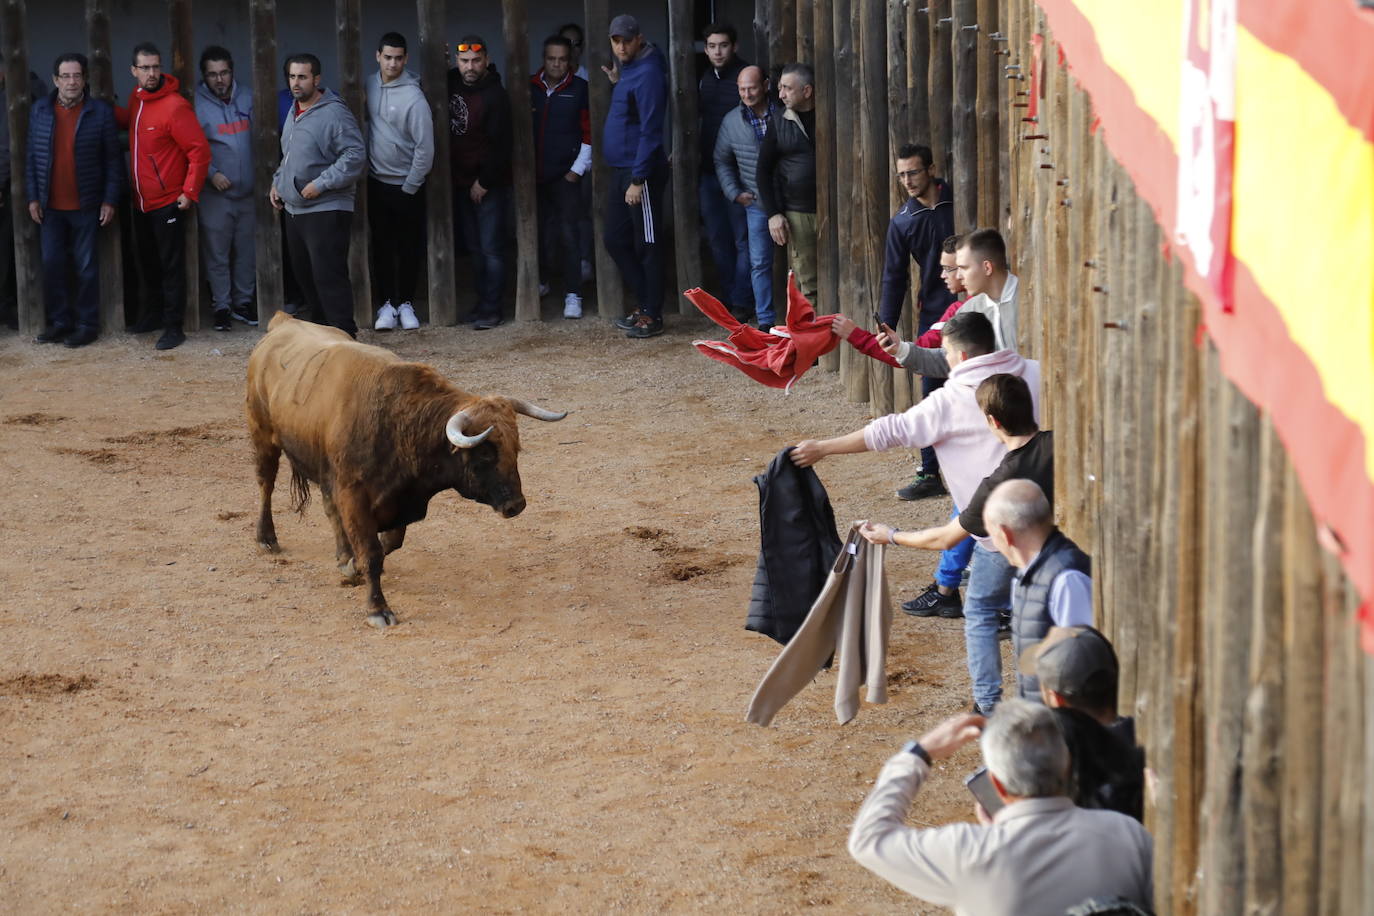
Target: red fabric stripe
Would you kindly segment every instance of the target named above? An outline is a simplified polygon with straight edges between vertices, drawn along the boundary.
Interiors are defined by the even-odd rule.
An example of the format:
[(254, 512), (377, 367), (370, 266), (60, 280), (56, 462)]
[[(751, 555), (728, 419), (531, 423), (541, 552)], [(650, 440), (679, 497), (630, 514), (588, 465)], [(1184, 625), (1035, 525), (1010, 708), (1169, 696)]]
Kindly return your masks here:
[(1273, 50), (1291, 57), (1331, 95), (1338, 109), (1367, 140), (1374, 142), (1374, 31), (1374, 9), (1357, 9), (1357, 0), (1240, 0), (1237, 12), (1240, 24)]

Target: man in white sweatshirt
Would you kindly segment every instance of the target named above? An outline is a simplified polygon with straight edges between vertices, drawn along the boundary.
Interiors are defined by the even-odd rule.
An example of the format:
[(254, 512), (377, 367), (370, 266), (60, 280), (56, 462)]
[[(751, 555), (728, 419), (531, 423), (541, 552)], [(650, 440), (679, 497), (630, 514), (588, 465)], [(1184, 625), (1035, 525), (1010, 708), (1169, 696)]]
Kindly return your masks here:
[(411, 303), (425, 253), (424, 236), (426, 221), (424, 183), (434, 161), (433, 117), (416, 73), (405, 69), (408, 58), (406, 38), (391, 31), (380, 38), (377, 54), (378, 71), (366, 80), (366, 127), (369, 170), (367, 181), (370, 225), (373, 240), (374, 286), (381, 303), (374, 326), (377, 331), (391, 331), (398, 326), (411, 331), (421, 326)]
[[(1011, 349), (998, 349), (992, 324), (984, 314), (963, 309), (948, 321), (943, 330), (942, 350), (950, 368), (948, 383), (904, 413), (887, 415), (846, 436), (822, 440), (802, 440), (791, 453), (792, 461), (805, 468), (828, 456), (900, 448), (934, 447), (955, 506), (967, 506), (979, 484), (1000, 465), (1007, 448), (990, 429), (975, 396), (978, 385), (990, 375), (1005, 373), (1024, 379), (1031, 393), (1037, 423), (1039, 416), (1040, 367), (1037, 361), (1025, 359)], [(1001, 664), (996, 630), (999, 612), (1010, 608), (1011, 567), (985, 537), (976, 539), (964, 609), (967, 652), (976, 712), (989, 715), (1001, 697)]]

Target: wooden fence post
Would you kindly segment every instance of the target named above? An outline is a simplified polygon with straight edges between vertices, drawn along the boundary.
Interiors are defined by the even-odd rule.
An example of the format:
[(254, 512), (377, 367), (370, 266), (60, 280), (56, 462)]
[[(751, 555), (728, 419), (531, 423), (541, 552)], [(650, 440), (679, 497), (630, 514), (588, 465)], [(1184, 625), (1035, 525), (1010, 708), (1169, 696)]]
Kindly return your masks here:
[(993, 39), (999, 32), (998, 0), (976, 0), (976, 14), (978, 28), (976, 46), (977, 127), (976, 131), (978, 196), (975, 223), (983, 227), (998, 227), (1001, 208), (999, 178), (1002, 145), (998, 142), (1000, 118), (1003, 112), (1000, 97), (1002, 82), (999, 62), (1005, 59), (999, 53), (1004, 44)]
[(278, 213), (270, 204), (269, 195), (273, 175), (280, 158), (280, 128), (277, 97), (279, 84), (277, 62), (276, 0), (251, 0), (249, 11), (250, 53), (253, 91), (252, 140), (254, 167), (256, 290), (260, 331), (264, 331), (284, 300), (282, 261), (284, 255)]
[(456, 293), (454, 221), (450, 161), (451, 136), (447, 76), (445, 25), (445, 5), (439, 0), (417, 0), (418, 34), (421, 79), (434, 124), (434, 165), (425, 181), (426, 208), (428, 289), (425, 293), (430, 326), (448, 326), (458, 323), (458, 311)]
[[(111, 226), (103, 227), (98, 233), (100, 272), (100, 299), (101, 333), (105, 334), (123, 330), (125, 325), (122, 250), (122, 242), (119, 231), (119, 222), (117, 218)], [(86, 21), (89, 58), (88, 86), (93, 97), (100, 98), (115, 104), (111, 47), (111, 31), (108, 0), (86, 0)], [(121, 201), (116, 203), (116, 208), (127, 205)], [(124, 170), (122, 160), (119, 167)]]
[(594, 231), (594, 256), (596, 267), (596, 310), (601, 317), (614, 318), (625, 314), (622, 282), (618, 269), (604, 246), (604, 203), (611, 180), (611, 171), (604, 158), (602, 147), (603, 129), (609, 105), (611, 86), (600, 68), (610, 63), (608, 38), (609, 20), (609, 0), (583, 0), (585, 35), (582, 60), (586, 67), (590, 83), (590, 107), (592, 126), (593, 167), (592, 172), (592, 220)]
[(27, 42), (26, 0), (3, 0), (3, 33), (5, 42), (6, 92), (10, 133), (11, 179), (9, 189), (14, 236), (18, 326), (21, 334), (31, 336), (43, 330), (45, 321), (44, 298), (40, 272), (41, 260), (37, 227), (28, 215), (25, 179), (25, 154), (28, 136), (30, 104), (29, 87), (29, 64)]
[(955, 230), (966, 233), (977, 226), (979, 187), (977, 97), (977, 0), (954, 0), (950, 35), (952, 67), (952, 137)]
[(951, 0), (930, 0), (926, 3), (928, 31), (928, 73), (927, 80), (930, 134), (930, 145), (935, 157), (939, 176), (953, 181), (956, 175), (953, 153), (953, 70), (951, 28), (953, 21)]
[[(832, 313), (837, 310), (839, 298), (839, 216), (837, 212), (838, 172), (836, 132), (832, 129), (817, 130), (816, 145), (817, 183), (817, 312)], [(836, 0), (814, 0), (814, 35), (832, 36), (818, 48), (814, 60), (815, 76), (816, 122), (819, 126), (836, 124), (837, 110), (836, 48), (833, 37)], [(840, 369), (843, 351), (849, 347), (840, 347), (821, 358), (820, 366), (830, 372)], [(774, 249), (775, 257), (786, 257), (781, 249)]]
[[(860, 235), (861, 268), (864, 282), (861, 301), (876, 302), (882, 275), (886, 226), (891, 213), (892, 185), (890, 175), (887, 77), (888, 73), (887, 8), (885, 0), (860, 0), (857, 9), (860, 22), (859, 43), (861, 50), (860, 86), (861, 176), (862, 229)], [(893, 412), (893, 372), (884, 364), (864, 357), (861, 364), (868, 379), (868, 399), (873, 415), (883, 415)], [(859, 316), (864, 311), (856, 307)]]
[[(864, 221), (862, 209), (853, 203), (862, 199), (862, 166), (853, 155), (842, 155), (837, 136), (835, 157), (836, 199), (835, 219), (837, 234), (839, 292), (838, 301), (831, 304), (834, 311), (842, 311), (852, 318), (858, 315), (859, 296), (863, 280), (862, 241)], [(861, 53), (854, 27), (856, 8), (842, 1), (833, 4), (834, 15), (835, 83), (835, 112), (851, 112), (859, 110), (860, 99), (856, 84), (861, 72)], [(863, 402), (868, 399), (867, 358), (849, 346), (839, 347), (841, 380), (847, 397), (851, 402)], [(824, 123), (817, 119), (818, 133)]]
[(535, 174), (535, 156), (531, 110), (528, 64), (529, 52), (527, 6), (525, 0), (504, 0), (502, 5), (503, 35), (506, 51), (507, 92), (509, 96), (512, 116), (514, 188), (517, 257), (515, 315), (516, 320), (539, 320), (541, 312), (539, 290), (539, 231), (535, 188), (532, 180)]
[[(365, 102), (362, 83), (360, 22), (361, 18), (361, 0), (335, 0), (337, 34), (337, 55), (339, 71), (336, 90), (361, 126), (364, 122)], [(370, 246), (365, 179), (359, 179), (356, 189), (354, 209), (351, 226), (348, 265), (354, 300), (354, 319), (360, 327), (372, 327), (373, 309), (370, 278)], [(326, 74), (325, 83), (330, 83)]]
[[(911, 25), (915, 14), (911, 12), (912, 2), (890, 3), (887, 8), (886, 41), (886, 62), (888, 126), (887, 155), (882, 164), (881, 178), (888, 189), (887, 199), (890, 209), (899, 206), (905, 195), (895, 181), (890, 180), (888, 165), (895, 161), (897, 151), (903, 144), (913, 142), (916, 129), (912, 119), (912, 102), (918, 96), (908, 85)], [(887, 367), (876, 363), (871, 371), (883, 374), (891, 391), (891, 402), (886, 407), (893, 412), (904, 411), (914, 404), (913, 375), (905, 369)], [(881, 271), (883, 263), (883, 236), (877, 236), (879, 272), (874, 281), (875, 300), (881, 289)], [(903, 314), (908, 318), (915, 309), (906, 309)], [(909, 339), (910, 333), (906, 330), (904, 339)], [(913, 290), (911, 302), (916, 302)]]
[[(197, 75), (191, 0), (169, 0), (168, 6), (171, 40), (169, 72), (177, 78), (181, 85), (181, 94), (193, 104)], [(186, 214), (184, 234), (185, 295), (184, 331), (200, 330), (202, 314), (206, 304), (202, 302), (199, 239), (199, 218), (198, 207), (194, 206)]]
[[(674, 152), (671, 176), (675, 228), (673, 234), (677, 273), (676, 288), (666, 291), (681, 314), (694, 314), (697, 308), (679, 294), (684, 289), (699, 285), (702, 278), (700, 215), (698, 192), (699, 164), (696, 148), (699, 144), (698, 104), (695, 62), (695, 31), (693, 25), (693, 5), (684, 3), (668, 3), (671, 90), (673, 97), (671, 112), (672, 147)], [(728, 284), (730, 278), (721, 278), (722, 286)]]

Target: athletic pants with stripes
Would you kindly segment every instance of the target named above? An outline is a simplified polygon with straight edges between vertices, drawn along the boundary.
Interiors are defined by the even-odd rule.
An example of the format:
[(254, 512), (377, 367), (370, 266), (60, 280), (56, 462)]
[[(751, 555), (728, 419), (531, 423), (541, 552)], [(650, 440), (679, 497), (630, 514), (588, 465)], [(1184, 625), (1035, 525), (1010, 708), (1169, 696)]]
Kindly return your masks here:
[(620, 168), (614, 170), (613, 180), (609, 182), (604, 214), (604, 243), (607, 251), (617, 265), (626, 291), (636, 297), (637, 310), (656, 318), (661, 317), (665, 281), (663, 261), (667, 227), (662, 208), (662, 200), (668, 174), (666, 165), (658, 165), (648, 174), (640, 205), (632, 206), (625, 204), (625, 194), (632, 176), (632, 169)]

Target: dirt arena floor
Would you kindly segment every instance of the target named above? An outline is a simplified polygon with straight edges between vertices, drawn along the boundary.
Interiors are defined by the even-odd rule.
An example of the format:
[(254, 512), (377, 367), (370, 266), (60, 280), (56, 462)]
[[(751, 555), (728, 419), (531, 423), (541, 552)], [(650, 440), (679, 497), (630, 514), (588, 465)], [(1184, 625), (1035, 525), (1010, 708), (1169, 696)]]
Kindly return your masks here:
[[(630, 342), (599, 319), (509, 325), (490, 332), (431, 328), (363, 337), (435, 366), (469, 390), (517, 395), (572, 414), (559, 424), (521, 419), (526, 512), (512, 521), (446, 492), (387, 563), (384, 587), (402, 625), (382, 633), (364, 625), (364, 590), (341, 587), (318, 498), (299, 519), (286, 510), (286, 474), (278, 482), (279, 556), (259, 552), (252, 531), (257, 502), (243, 420), (243, 371), (257, 333), (201, 331), (172, 353), (155, 353), (152, 336), (115, 335), (78, 352), (0, 336), (0, 451), (7, 501), (0, 537), (0, 767), (0, 910), (9, 913), (81, 912), (878, 913), (928, 911), (855, 865), (844, 850), (848, 826), (882, 762), (902, 742), (969, 704), (961, 622), (895, 617), (888, 667), (891, 699), (841, 728), (832, 717), (834, 674), (822, 674), (765, 729), (742, 721), (750, 695), (780, 647), (742, 628), (758, 549), (756, 475), (785, 444), (857, 429), (868, 410), (845, 402), (836, 374), (814, 371), (784, 395), (699, 355), (688, 342), (712, 331), (701, 319), (671, 318), (668, 335)], [(834, 457), (817, 467), (842, 523), (869, 516), (908, 527), (941, 521), (949, 502), (899, 503), (892, 493), (914, 469), (913, 454)], [(913, 811), (913, 823), (931, 825), (971, 816), (962, 777), (978, 764), (972, 747), (944, 765)], [(936, 556), (907, 550), (888, 554), (896, 601), (928, 581)]]

